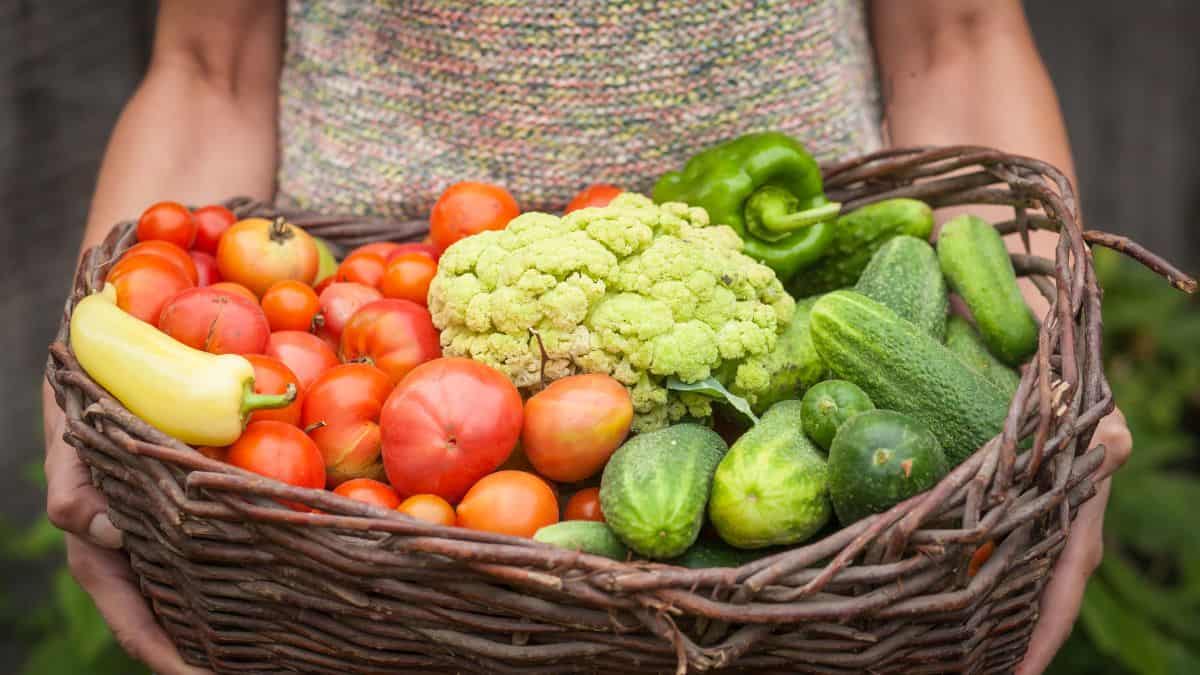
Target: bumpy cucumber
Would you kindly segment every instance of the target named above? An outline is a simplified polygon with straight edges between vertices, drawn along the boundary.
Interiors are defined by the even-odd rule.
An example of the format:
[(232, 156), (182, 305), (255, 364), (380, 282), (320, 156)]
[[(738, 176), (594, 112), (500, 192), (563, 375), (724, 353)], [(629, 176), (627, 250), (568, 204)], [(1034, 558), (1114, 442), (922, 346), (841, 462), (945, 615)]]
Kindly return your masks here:
[(605, 523), (596, 521), (574, 520), (560, 522), (540, 528), (534, 535), (535, 540), (562, 548), (607, 557), (616, 560), (627, 560), (627, 548)]
[(802, 423), (804, 431), (811, 440), (824, 450), (828, 451), (839, 427), (853, 415), (876, 408), (869, 396), (859, 387), (853, 383), (845, 380), (827, 380), (816, 385), (806, 393), (802, 400)]
[(1005, 396), (1011, 399), (1015, 393), (1020, 379), (1018, 373), (996, 358), (990, 353), (976, 330), (962, 317), (952, 316), (947, 323), (946, 336), (946, 346), (970, 367), (979, 372), (986, 378), (1002, 390)]
[(939, 341), (944, 341), (949, 303), (947, 289), (936, 252), (926, 240), (904, 235), (889, 240), (873, 256), (854, 287), (856, 291), (889, 307), (900, 316), (910, 321)]
[(682, 555), (669, 561), (674, 564), (692, 569), (738, 567), (770, 553), (757, 550), (737, 549), (719, 541), (699, 540)]
[[(761, 365), (769, 372), (769, 388), (758, 393), (753, 402), (754, 412), (760, 415), (773, 405), (784, 400), (800, 398), (806, 390), (824, 378), (826, 370), (813, 346), (809, 329), (809, 320), (811, 309), (817, 298), (798, 299), (792, 321), (778, 338), (775, 349), (761, 360)], [(735, 394), (746, 395), (735, 384), (732, 388)]]

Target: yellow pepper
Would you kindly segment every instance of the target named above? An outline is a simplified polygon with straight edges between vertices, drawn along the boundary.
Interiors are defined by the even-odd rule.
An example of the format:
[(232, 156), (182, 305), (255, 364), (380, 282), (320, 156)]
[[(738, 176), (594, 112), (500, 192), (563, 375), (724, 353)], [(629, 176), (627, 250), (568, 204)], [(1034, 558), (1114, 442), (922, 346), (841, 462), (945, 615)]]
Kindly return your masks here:
[(254, 390), (254, 370), (248, 359), (232, 354), (214, 355), (189, 347), (120, 309), (115, 303), (115, 289), (107, 284), (104, 290), (82, 299), (75, 307), (70, 324), (70, 346), (84, 370), (135, 415), (163, 432), (191, 445), (224, 446), (233, 443), (242, 433), (248, 416), (253, 410), (284, 407), (294, 400), (297, 391), (291, 384), (285, 393), (276, 395), (256, 394)]

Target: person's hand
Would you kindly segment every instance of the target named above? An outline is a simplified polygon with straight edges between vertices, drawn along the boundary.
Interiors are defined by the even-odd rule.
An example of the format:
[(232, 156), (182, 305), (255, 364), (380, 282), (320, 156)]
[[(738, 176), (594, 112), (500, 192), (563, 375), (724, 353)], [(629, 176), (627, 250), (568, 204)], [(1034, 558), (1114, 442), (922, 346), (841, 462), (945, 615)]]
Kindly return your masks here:
[(1097, 494), (1079, 508), (1064, 549), (1053, 570), (1051, 578), (1042, 595), (1040, 603), (1040, 616), (1025, 656), (1017, 671), (1017, 675), (1038, 675), (1044, 671), (1069, 635), (1079, 611), (1087, 581), (1100, 563), (1103, 555), (1103, 520), (1111, 486), (1111, 474), (1127, 461), (1132, 451), (1132, 439), (1124, 417), (1118, 409), (1100, 421), (1091, 445), (1103, 444), (1106, 448), (1105, 461), (1098, 473)]

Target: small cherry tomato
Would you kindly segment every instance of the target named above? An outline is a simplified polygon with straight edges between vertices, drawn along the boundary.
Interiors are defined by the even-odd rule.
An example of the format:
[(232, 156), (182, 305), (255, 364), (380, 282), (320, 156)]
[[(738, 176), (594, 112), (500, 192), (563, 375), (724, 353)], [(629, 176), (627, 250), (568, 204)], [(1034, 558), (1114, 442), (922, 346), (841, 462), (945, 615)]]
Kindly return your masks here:
[(568, 501), (564, 510), (563, 520), (587, 520), (605, 522), (600, 506), (599, 497), (599, 488), (593, 487), (580, 490), (572, 495)]
[(250, 415), (249, 421), (275, 420), (296, 426), (300, 423), (302, 407), (303, 391), (297, 378), (287, 366), (277, 359), (259, 354), (247, 354), (243, 356), (251, 363), (254, 370), (254, 392), (261, 394), (284, 394), (289, 385), (296, 387), (296, 398), (285, 408), (257, 410)]
[(379, 481), (366, 478), (358, 478), (344, 482), (332, 491), (341, 496), (382, 507), (389, 510), (397, 508), (400, 504), (400, 498), (390, 486)]
[(270, 334), (264, 354), (280, 361), (289, 368), (298, 379), (301, 389), (307, 391), (319, 376), (340, 363), (335, 353), (329, 345), (318, 337), (310, 333), (298, 331), (280, 331)]
[(320, 316), (318, 334), (332, 342), (336, 351), (345, 326), (360, 308), (383, 297), (379, 291), (373, 287), (353, 282), (334, 282), (319, 293)]
[(426, 306), (429, 286), (437, 272), (437, 263), (424, 252), (407, 252), (394, 257), (387, 264), (379, 288), (384, 297), (408, 300)]
[(191, 347), (215, 354), (259, 354), (265, 350), (270, 333), (269, 325), (261, 308), (256, 304), (244, 298), (208, 288), (190, 288), (175, 296), (163, 307), (157, 325), (163, 332)]
[(430, 216), (430, 234), (433, 244), (443, 250), (463, 238), (487, 230), (501, 230), (520, 213), (517, 203), (509, 192), (500, 186), (475, 182), (460, 182), (446, 189), (432, 208)]
[(567, 206), (565, 213), (569, 213), (584, 208), (605, 206), (623, 191), (619, 187), (607, 184), (594, 184), (577, 193)]
[(311, 236), (302, 229), (279, 218), (272, 221), (262, 218), (248, 218), (233, 225), (220, 238), (217, 255), (218, 268), (223, 279), (240, 283), (260, 297), (275, 282), (289, 279), (312, 283), (318, 269), (318, 250)]
[(139, 241), (161, 240), (170, 242), (185, 250), (190, 249), (196, 236), (196, 226), (191, 213), (186, 207), (176, 202), (165, 201), (153, 204), (143, 212), (138, 221), (136, 229), (136, 236)]
[[(325, 486), (324, 464), (319, 451), (313, 441), (297, 427), (280, 422), (268, 420), (250, 423), (239, 439), (228, 449), (228, 463), (246, 470), (292, 485), (306, 488), (319, 489)], [(280, 500), (280, 503), (294, 510), (308, 512), (310, 508), (302, 504)]]
[(456, 525), (456, 515), (453, 507), (439, 496), (430, 494), (419, 494), (408, 497), (397, 507), (398, 511), (419, 520), (438, 525), (451, 526)]
[(307, 331), (312, 329), (314, 318), (320, 310), (318, 297), (312, 287), (302, 282), (291, 280), (285, 280), (274, 283), (262, 297), (261, 305), (270, 325), (272, 331), (294, 330)]
[(584, 374), (571, 376), (557, 380), (530, 398), (525, 407), (522, 447), (538, 473), (555, 481), (574, 482), (583, 480), (597, 473), (626, 438), (633, 418), (633, 409), (630, 395), (626, 387), (608, 375), (598, 374)]
[(219, 281), (208, 286), (212, 290), (230, 294), (244, 298), (258, 304), (258, 298), (254, 293), (244, 286), (235, 282)]
[[(325, 240), (318, 237), (313, 237), (314, 243), (318, 251), (318, 271), (313, 281), (315, 288), (319, 283), (330, 283), (337, 270), (338, 264), (329, 247), (329, 245)], [(318, 294), (321, 289), (317, 289)]]
[(355, 252), (346, 257), (339, 266), (335, 278), (335, 282), (353, 282), (362, 284), (373, 288), (377, 288), (383, 276), (386, 264), (384, 256), (373, 252)]
[(236, 215), (224, 206), (216, 205), (211, 205), (197, 209), (191, 214), (196, 226), (196, 235), (192, 249), (216, 256), (221, 235), (237, 221)]
[(198, 269), (187, 251), (168, 241), (156, 240), (149, 240), (134, 245), (123, 254), (120, 260), (109, 272), (109, 280), (119, 275), (123, 263), (132, 258), (139, 255), (152, 255), (166, 260), (174, 265), (194, 284), (199, 284)]
[(540, 528), (558, 522), (558, 503), (553, 490), (546, 482), (534, 474), (517, 471), (501, 471), (483, 477), (471, 487), (457, 507), (457, 526), (521, 537), (532, 537)]
[(339, 365), (326, 371), (306, 390), (301, 420), (320, 450), (324, 459), (330, 485), (336, 485), (346, 480), (361, 477), (379, 478), (383, 475), (380, 464), (381, 434), (379, 423), (381, 408), (392, 388), (387, 375), (377, 368), (366, 364), (356, 363)]
[(437, 262), (442, 252), (432, 244), (424, 242), (409, 242), (400, 244), (388, 254), (387, 261), (389, 262), (398, 256), (410, 253), (422, 253), (428, 256)]
[(123, 261), (119, 274), (110, 276), (109, 281), (116, 289), (117, 305), (131, 315), (156, 326), (164, 306), (175, 296), (193, 286), (189, 279), (172, 262), (156, 256), (140, 255)]
[(210, 254), (203, 251), (193, 249), (188, 252), (189, 256), (195, 267), (198, 276), (197, 285), (203, 287), (210, 286), (221, 281), (215, 258)]
[(342, 333), (339, 353), (343, 361), (352, 361), (365, 357), (374, 365), (387, 373), (393, 383), (399, 382), (406, 374), (418, 365), (441, 356), (439, 335), (426, 308), (410, 301), (398, 299), (383, 299), (368, 304), (359, 309), (346, 325)]
[(348, 256), (360, 253), (365, 253), (378, 255), (386, 260), (402, 245), (395, 242), (384, 241), (365, 244), (356, 248), (349, 252)]

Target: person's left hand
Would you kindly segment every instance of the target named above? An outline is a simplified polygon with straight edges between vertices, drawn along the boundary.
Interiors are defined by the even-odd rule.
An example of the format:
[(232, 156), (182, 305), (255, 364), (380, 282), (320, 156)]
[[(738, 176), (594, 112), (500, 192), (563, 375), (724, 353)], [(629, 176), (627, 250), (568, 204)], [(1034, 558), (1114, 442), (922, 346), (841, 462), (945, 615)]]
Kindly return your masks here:
[(1053, 569), (1051, 579), (1043, 591), (1040, 602), (1040, 615), (1024, 659), (1016, 671), (1017, 675), (1038, 675), (1044, 671), (1069, 635), (1078, 614), (1088, 579), (1100, 563), (1103, 555), (1103, 520), (1111, 486), (1111, 474), (1126, 462), (1132, 451), (1132, 438), (1123, 414), (1117, 409), (1099, 422), (1090, 447), (1102, 444), (1106, 447), (1105, 459), (1094, 480), (1098, 481), (1096, 495), (1079, 508), (1063, 551)]

